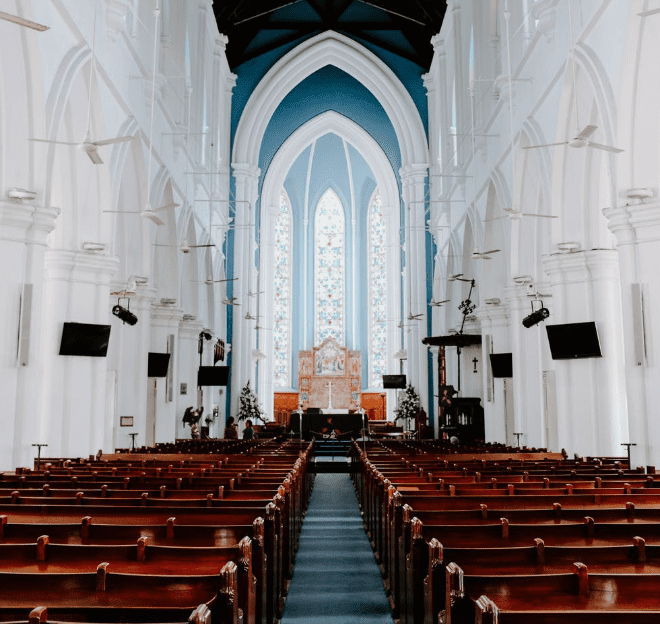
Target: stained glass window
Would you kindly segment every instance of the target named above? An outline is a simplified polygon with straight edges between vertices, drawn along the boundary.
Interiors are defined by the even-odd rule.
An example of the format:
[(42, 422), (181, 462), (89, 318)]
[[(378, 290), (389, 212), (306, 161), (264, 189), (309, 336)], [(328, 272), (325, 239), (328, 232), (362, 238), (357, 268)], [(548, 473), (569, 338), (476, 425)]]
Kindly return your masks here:
[(344, 268), (345, 263), (344, 252), (344, 210), (340, 200), (334, 191), (328, 189), (317, 204), (315, 222), (315, 344), (319, 345), (328, 337), (333, 336), (340, 344), (344, 344)]
[(386, 248), (386, 226), (382, 210), (382, 201), (380, 192), (377, 188), (372, 198), (368, 216), (369, 248), (369, 282), (370, 328), (369, 365), (371, 387), (382, 387), (382, 375), (387, 373), (387, 293)]
[(291, 387), (291, 324), (290, 320), (291, 300), (291, 250), (292, 218), (289, 200), (286, 193), (283, 189), (280, 194), (278, 210), (275, 223), (274, 267), (273, 271), (274, 281), (273, 320), (274, 348), (273, 367), (274, 387)]

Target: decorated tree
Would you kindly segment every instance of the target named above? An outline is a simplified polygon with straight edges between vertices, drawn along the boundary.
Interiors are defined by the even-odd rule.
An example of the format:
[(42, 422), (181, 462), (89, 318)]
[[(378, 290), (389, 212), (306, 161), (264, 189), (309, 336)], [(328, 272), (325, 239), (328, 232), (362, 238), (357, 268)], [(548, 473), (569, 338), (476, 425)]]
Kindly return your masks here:
[(258, 398), (252, 390), (250, 386), (250, 381), (248, 380), (239, 397), (239, 411), (237, 419), (239, 421), (243, 421), (249, 419), (253, 421), (260, 420), (258, 421), (265, 422), (263, 410), (261, 408), (258, 403)]
[(395, 411), (396, 413), (396, 420), (404, 420), (407, 429), (409, 429), (410, 422), (416, 415), (420, 408), (420, 399), (412, 385), (408, 384), (405, 390), (401, 393), (399, 395), (398, 405)]

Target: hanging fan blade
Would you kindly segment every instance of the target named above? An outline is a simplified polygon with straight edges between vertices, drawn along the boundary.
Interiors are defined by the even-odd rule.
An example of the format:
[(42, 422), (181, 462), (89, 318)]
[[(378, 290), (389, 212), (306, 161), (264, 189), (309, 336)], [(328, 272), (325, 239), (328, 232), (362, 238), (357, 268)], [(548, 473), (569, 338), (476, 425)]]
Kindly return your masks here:
[(237, 302), (236, 301), (236, 297), (232, 297), (232, 298), (222, 300), (222, 304), (227, 305), (233, 305), (231, 306), (241, 305)]
[(95, 148), (93, 149), (89, 149), (84, 147), (80, 149), (82, 149), (89, 157), (93, 164), (103, 164), (103, 161)]
[(201, 245), (189, 245), (188, 248), (190, 249), (197, 248), (201, 248), (216, 247), (216, 245), (214, 244), (203, 244)]
[(429, 304), (430, 306), (439, 307), (446, 303), (450, 301), (449, 299), (445, 300), (439, 301), (434, 301), (432, 300)]
[(215, 283), (223, 283), (236, 280), (239, 278), (229, 278), (231, 279), (211, 280), (205, 280), (204, 284), (205, 283), (208, 285)]
[(407, 320), (420, 320), (423, 315), (424, 314), (415, 314), (409, 313)]
[(18, 25), (30, 28), (34, 30), (43, 32), (49, 30), (50, 27), (41, 24), (21, 17), (4, 12), (0, 11), (0, 19), (14, 23)]
[(260, 291), (258, 292), (248, 292), (248, 296), (253, 296), (251, 297), (257, 296), (261, 294), (265, 294), (265, 291)]
[(58, 141), (52, 140), (34, 138), (30, 138), (27, 140), (34, 142), (41, 142), (61, 145), (76, 146), (80, 145), (79, 143), (73, 142)]
[(92, 145), (101, 146), (113, 144), (128, 141), (134, 138), (132, 136), (124, 136), (118, 137), (113, 138), (94, 141), (91, 141)]
[(641, 17), (646, 17), (660, 13), (660, 8), (656, 9), (653, 9), (638, 13), (637, 15)]
[(575, 140), (585, 140), (589, 137), (597, 130), (597, 126), (593, 125), (587, 125), (575, 138)]
[(562, 141), (564, 142), (559, 142), (553, 143), (543, 144), (528, 146), (524, 146), (523, 149), (534, 149), (548, 147), (564, 145), (568, 145), (569, 141)]
[(164, 205), (158, 208), (151, 210), (154, 212), (158, 212), (176, 208), (181, 206), (179, 204), (175, 202), (171, 202), (171, 203), (164, 204)]
[(142, 218), (150, 220), (158, 226), (162, 226), (166, 223), (158, 217), (153, 210), (144, 208), (146, 209), (139, 213)]
[(587, 142), (587, 147), (594, 148), (613, 153), (620, 153), (624, 151), (623, 149), (591, 142)]
[(556, 215), (547, 215), (536, 213), (519, 213), (521, 217), (522, 216), (536, 217), (543, 218), (558, 218), (558, 216)]

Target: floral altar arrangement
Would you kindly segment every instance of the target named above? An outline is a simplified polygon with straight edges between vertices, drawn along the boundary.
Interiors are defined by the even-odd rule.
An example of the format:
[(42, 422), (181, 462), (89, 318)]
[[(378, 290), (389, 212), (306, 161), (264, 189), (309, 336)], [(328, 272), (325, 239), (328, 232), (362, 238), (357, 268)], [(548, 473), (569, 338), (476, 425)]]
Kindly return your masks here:
[(412, 385), (408, 384), (405, 390), (399, 394), (399, 398), (397, 407), (395, 411), (396, 415), (395, 420), (404, 420), (407, 429), (410, 429), (410, 421), (416, 417), (421, 405), (420, 399)]
[(239, 421), (243, 421), (249, 419), (253, 421), (258, 420), (265, 423), (264, 412), (258, 402), (258, 398), (250, 387), (250, 382), (249, 380), (243, 388), (239, 397), (239, 411), (237, 419)]

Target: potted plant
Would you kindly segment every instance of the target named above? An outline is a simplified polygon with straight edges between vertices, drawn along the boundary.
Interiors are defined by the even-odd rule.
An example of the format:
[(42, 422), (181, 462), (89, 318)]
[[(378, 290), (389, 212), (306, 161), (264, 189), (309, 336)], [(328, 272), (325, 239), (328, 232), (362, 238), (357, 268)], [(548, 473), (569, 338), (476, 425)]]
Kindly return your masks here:
[(250, 382), (249, 380), (243, 388), (239, 397), (239, 410), (237, 418), (238, 421), (248, 420), (265, 422), (264, 413), (258, 402), (258, 398), (250, 387)]
[(416, 416), (421, 404), (420, 399), (412, 385), (408, 384), (405, 390), (399, 395), (398, 404), (395, 413), (397, 414), (395, 420), (404, 420), (406, 429), (410, 430), (410, 421)]

